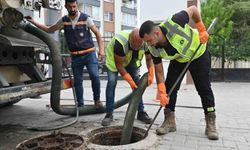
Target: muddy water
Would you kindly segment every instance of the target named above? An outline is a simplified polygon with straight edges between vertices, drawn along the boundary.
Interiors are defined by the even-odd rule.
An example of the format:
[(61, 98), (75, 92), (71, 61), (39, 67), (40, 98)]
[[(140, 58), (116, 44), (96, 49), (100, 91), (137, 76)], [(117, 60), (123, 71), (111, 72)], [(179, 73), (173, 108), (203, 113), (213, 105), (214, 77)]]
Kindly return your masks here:
[[(112, 126), (110, 127), (104, 127), (91, 131), (91, 133), (89, 135), (89, 141), (92, 143), (99, 145), (116, 146), (120, 145), (121, 136), (122, 132), (122, 126)], [(135, 143), (143, 139), (143, 136), (145, 132), (146, 131), (142, 129), (134, 126), (130, 143)]]

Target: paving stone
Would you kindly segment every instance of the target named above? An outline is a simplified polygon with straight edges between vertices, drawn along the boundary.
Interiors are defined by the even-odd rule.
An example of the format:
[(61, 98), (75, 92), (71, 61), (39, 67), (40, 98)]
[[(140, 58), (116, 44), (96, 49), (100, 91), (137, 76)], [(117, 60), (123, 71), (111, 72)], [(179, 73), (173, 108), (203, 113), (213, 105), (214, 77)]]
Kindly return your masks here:
[[(249, 116), (250, 112), (249, 108), (250, 104), (249, 98), (250, 96), (250, 83), (212, 83), (212, 87), (214, 91), (216, 106), (216, 112), (217, 118), (216, 122), (219, 133), (219, 141), (209, 141), (204, 133), (205, 129), (205, 121), (200, 99), (193, 85), (182, 85), (178, 94), (178, 97), (176, 111), (177, 131), (161, 136), (157, 136), (159, 144), (147, 149), (158, 150), (182, 149), (203, 150), (231, 150), (250, 150), (250, 120)], [(0, 108), (0, 131), (2, 126), (10, 127), (7, 132), (0, 132), (0, 150), (6, 150), (13, 149), (19, 142), (41, 134), (51, 133), (49, 132), (33, 132), (26, 130), (27, 127), (36, 126), (65, 124), (74, 119), (75, 117), (62, 116), (54, 113), (52, 109), (48, 107), (50, 96), (49, 94), (44, 94), (41, 99), (25, 99), (10, 107)], [(104, 118), (105, 114), (99, 114), (95, 115), (80, 116), (79, 120), (76, 124), (61, 130), (67, 132), (80, 134), (84, 136), (92, 130), (101, 127), (101, 120)], [(153, 101), (156, 94), (156, 84), (154, 84), (147, 88), (143, 96), (145, 104), (145, 109), (149, 115), (153, 118), (160, 104)], [(121, 99), (131, 92), (129, 85), (124, 81), (118, 81), (116, 92), (116, 100)], [(114, 121), (111, 125), (123, 125), (124, 119), (128, 105), (124, 105), (123, 107), (119, 108), (114, 111)], [(90, 81), (84, 79), (84, 98), (86, 99), (86, 103), (92, 104), (92, 91)], [(74, 104), (73, 98), (71, 90), (64, 90), (61, 97), (72, 100), (64, 100), (63, 103), (68, 104)], [(153, 133), (162, 123), (164, 119), (163, 108), (151, 129)], [(101, 99), (105, 105), (105, 95), (106, 81), (101, 81)], [(134, 125), (147, 130), (148, 125), (143, 124), (137, 120), (135, 120)], [(233, 88), (235, 92), (231, 92)], [(17, 128), (13, 126), (19, 126)]]

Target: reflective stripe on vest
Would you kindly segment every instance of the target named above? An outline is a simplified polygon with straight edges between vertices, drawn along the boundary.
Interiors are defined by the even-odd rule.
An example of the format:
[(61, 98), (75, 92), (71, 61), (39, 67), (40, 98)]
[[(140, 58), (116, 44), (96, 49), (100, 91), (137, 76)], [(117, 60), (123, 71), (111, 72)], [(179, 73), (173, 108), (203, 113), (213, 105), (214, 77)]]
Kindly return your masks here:
[[(125, 60), (124, 58), (123, 66), (126, 67), (128, 65), (132, 58), (132, 51), (129, 51), (129, 47), (128, 43), (129, 44), (128, 40), (129, 38), (129, 34), (132, 32), (130, 31), (122, 31), (121, 33), (116, 35), (116, 39), (119, 40), (120, 44), (123, 46), (123, 50), (125, 55)], [(122, 35), (123, 34), (125, 35)]]
[(124, 51), (126, 55), (129, 51), (128, 39), (126, 39), (123, 35), (119, 34), (115, 35), (117, 37), (123, 42), (122, 44), (121, 42), (122, 46), (124, 42), (125, 45), (124, 46)]
[(193, 32), (190, 28), (190, 34), (192, 35), (188, 36), (185, 32), (182, 32), (182, 31), (178, 29), (178, 25), (176, 24), (172, 26), (167, 20), (164, 24), (165, 24), (167, 28), (169, 28), (170, 31), (168, 32), (166, 36), (168, 37), (168, 39), (174, 38), (172, 37), (174, 36), (172, 35), (177, 34), (181, 36), (187, 40), (188, 42), (184, 49), (182, 50), (182, 54), (184, 54), (185, 55), (187, 51), (190, 47), (192, 43)]
[[(78, 25), (86, 25), (87, 23), (87, 21), (80, 21), (74, 24), (77, 26)], [(71, 21), (69, 22), (63, 22), (63, 25), (68, 26), (72, 26), (73, 24)]]
[[(196, 49), (200, 43), (199, 39), (199, 35), (197, 31), (186, 24), (184, 28), (172, 21), (172, 18), (171, 18), (164, 22), (163, 22), (159, 25), (167, 30), (167, 34), (165, 35), (170, 44), (179, 52), (172, 56), (168, 55), (165, 49), (161, 48), (157, 49), (154, 47), (150, 47), (149, 49), (152, 55), (156, 57), (161, 57), (167, 59), (173, 60), (174, 59), (182, 63), (188, 62)], [(197, 53), (194, 58), (195, 59), (199, 57), (205, 52), (206, 44), (203, 44)]]
[[(132, 59), (133, 51), (129, 49), (129, 36), (131, 32), (132, 31), (123, 31), (118, 34), (116, 34), (113, 38), (108, 44), (106, 51), (106, 64), (107, 68), (111, 71), (115, 71), (116, 73), (117, 69), (115, 64), (114, 55), (114, 48), (115, 40), (117, 40), (123, 47), (123, 49), (125, 56), (123, 64), (123, 67), (125, 67), (130, 63)], [(138, 57), (136, 61), (136, 67), (138, 67), (138, 69), (141, 65), (141, 61), (144, 55), (144, 49), (140, 49), (138, 52)]]

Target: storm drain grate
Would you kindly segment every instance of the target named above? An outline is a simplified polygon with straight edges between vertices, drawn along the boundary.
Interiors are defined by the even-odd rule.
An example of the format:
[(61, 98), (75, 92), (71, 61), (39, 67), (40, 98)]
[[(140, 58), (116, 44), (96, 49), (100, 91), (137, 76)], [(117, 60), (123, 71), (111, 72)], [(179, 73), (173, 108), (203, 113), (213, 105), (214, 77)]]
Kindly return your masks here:
[(42, 136), (28, 140), (25, 141), (17, 145), (16, 149), (19, 150), (73, 150), (84, 149), (85, 145), (84, 146), (84, 141), (82, 137), (78, 135), (72, 134), (56, 133), (58, 134), (54, 134), (46, 135)]

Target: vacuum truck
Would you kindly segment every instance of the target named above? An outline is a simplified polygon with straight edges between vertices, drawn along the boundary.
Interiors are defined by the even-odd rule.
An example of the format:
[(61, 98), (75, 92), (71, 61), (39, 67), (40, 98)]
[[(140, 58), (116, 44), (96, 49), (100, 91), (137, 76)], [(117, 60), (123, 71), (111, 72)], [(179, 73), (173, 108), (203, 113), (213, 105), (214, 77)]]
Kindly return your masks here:
[[(60, 11), (62, 7), (62, 0), (0, 0), (0, 106), (10, 105), (15, 103), (19, 101), (24, 98), (36, 97), (42, 94), (49, 93), (51, 90), (52, 78), (49, 74), (49, 68), (51, 68), (52, 61), (50, 49), (47, 43), (37, 37), (22, 29), (21, 24), (24, 24), (25, 22), (24, 16), (32, 15), (34, 11), (40, 12), (41, 8), (57, 10)], [(70, 87), (70, 83), (68, 78), (66, 74), (58, 72), (62, 74), (61, 81), (61, 89), (68, 88)]]

